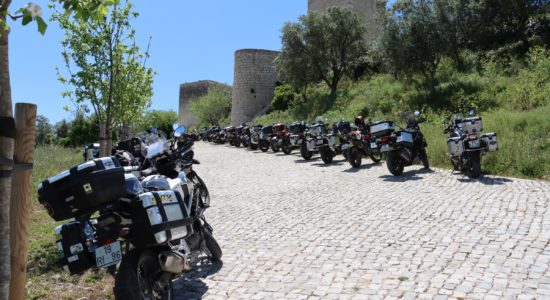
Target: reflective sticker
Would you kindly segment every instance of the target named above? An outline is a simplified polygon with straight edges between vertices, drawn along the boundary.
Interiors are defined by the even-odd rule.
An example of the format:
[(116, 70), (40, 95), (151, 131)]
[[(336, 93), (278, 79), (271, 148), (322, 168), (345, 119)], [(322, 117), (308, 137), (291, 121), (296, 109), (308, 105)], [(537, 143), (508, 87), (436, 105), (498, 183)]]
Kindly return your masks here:
[(76, 254), (80, 253), (84, 251), (84, 248), (82, 244), (80, 243), (79, 243), (70, 246), (70, 250), (71, 254)]
[(87, 183), (83, 185), (83, 188), (87, 195), (88, 195), (94, 192), (93, 191), (93, 190), (90, 184), (91, 183)]
[(69, 257), (68, 256), (67, 260), (70, 264), (71, 263), (78, 260), (78, 258), (79, 260), (78, 255), (74, 255)]

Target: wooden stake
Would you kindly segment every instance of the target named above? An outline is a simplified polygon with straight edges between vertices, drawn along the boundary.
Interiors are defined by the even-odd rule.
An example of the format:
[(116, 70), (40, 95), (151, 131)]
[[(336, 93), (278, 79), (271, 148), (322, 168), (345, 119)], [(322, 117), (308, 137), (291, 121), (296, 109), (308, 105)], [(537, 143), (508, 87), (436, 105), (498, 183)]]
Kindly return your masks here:
[(11, 279), (10, 284), (9, 299), (14, 300), (25, 299), (25, 284), (26, 280), (28, 232), (30, 225), (31, 202), (32, 188), (32, 166), (23, 164), (32, 164), (34, 159), (36, 120), (37, 106), (33, 104), (21, 103), (17, 103), (15, 109), (15, 120), (16, 130), (14, 154), (14, 158), (15, 166), (12, 177), (11, 199), (10, 210), (10, 237), (11, 259)]

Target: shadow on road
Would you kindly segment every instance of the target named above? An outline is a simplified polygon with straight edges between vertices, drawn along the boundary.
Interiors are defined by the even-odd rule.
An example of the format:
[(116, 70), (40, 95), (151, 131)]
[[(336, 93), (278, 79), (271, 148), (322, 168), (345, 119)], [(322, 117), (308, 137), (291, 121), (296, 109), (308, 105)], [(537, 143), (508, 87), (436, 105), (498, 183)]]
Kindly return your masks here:
[(205, 278), (218, 272), (223, 266), (223, 262), (221, 261), (211, 263), (208, 258), (204, 257), (193, 269), (193, 270), (174, 282), (174, 294), (176, 295), (176, 299), (201, 299), (204, 294), (208, 291), (208, 287), (201, 279)]
[(375, 165), (373, 164), (362, 164), (359, 168), (355, 168), (351, 167), (343, 171), (343, 172), (350, 173), (356, 173), (362, 170), (369, 169), (373, 166)]
[(314, 157), (309, 160), (301, 159), (293, 161), (296, 163), (307, 163), (316, 161), (320, 159), (320, 157)]
[(314, 166), (321, 167), (328, 167), (332, 166), (341, 165), (345, 162), (347, 162), (347, 160), (343, 159), (339, 160), (334, 160), (330, 163), (327, 164), (323, 162), (311, 164)]
[(513, 182), (514, 181), (508, 178), (498, 177), (494, 177), (483, 175), (479, 178), (470, 178), (461, 173), (457, 173), (457, 174), (465, 176), (462, 178), (458, 178), (459, 183), (460, 182), (467, 183), (479, 183), (491, 186), (492, 185), (504, 185), (504, 184)]
[(422, 168), (424, 169), (406, 171), (399, 176), (395, 176), (391, 174), (385, 175), (380, 176), (379, 178), (383, 179), (384, 181), (393, 182), (401, 182), (419, 180), (424, 178), (417, 175), (422, 174), (427, 174), (434, 173), (434, 171), (430, 169), (428, 169)]

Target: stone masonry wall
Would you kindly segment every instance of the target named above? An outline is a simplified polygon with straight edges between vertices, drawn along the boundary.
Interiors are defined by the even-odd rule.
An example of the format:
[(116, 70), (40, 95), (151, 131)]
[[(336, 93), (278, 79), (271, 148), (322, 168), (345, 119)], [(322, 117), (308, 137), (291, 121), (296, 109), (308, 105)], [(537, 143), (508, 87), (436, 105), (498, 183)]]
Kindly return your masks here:
[(200, 81), (185, 83), (180, 85), (179, 98), (179, 109), (178, 122), (187, 126), (191, 126), (196, 124), (200, 122), (198, 118), (191, 114), (189, 110), (189, 106), (190, 102), (194, 100), (207, 94), (209, 89), (214, 86), (224, 85), (223, 84), (215, 81), (207, 80), (202, 80)]
[(279, 53), (275, 51), (252, 49), (244, 49), (235, 51), (234, 78), (232, 97), (232, 104), (231, 121), (234, 126), (242, 123), (251, 121), (259, 112), (263, 111), (270, 106), (274, 95), (274, 90), (278, 81), (278, 77), (274, 67), (274, 60)]

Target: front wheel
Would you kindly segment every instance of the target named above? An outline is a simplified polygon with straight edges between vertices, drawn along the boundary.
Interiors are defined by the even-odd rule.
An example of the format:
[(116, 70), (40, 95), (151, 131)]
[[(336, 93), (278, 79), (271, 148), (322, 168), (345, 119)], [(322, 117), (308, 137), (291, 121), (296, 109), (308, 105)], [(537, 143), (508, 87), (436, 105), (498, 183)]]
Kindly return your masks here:
[(212, 235), (208, 230), (203, 230), (203, 234), (205, 245), (205, 250), (204, 252), (209, 256), (212, 261), (220, 261), (222, 256), (222, 252), (221, 248), (215, 239)]
[(376, 151), (371, 151), (369, 157), (370, 155), (371, 160), (375, 163), (379, 163), (382, 159), (382, 152)]
[(160, 267), (158, 256), (155, 252), (148, 250), (143, 251), (133, 250), (124, 256), (115, 279), (114, 291), (115, 299), (141, 300), (144, 299), (161, 300), (172, 299), (173, 297), (171, 277), (164, 273)]
[(325, 164), (330, 164), (333, 160), (334, 156), (332, 150), (327, 146), (323, 146), (322, 148), (321, 146), (319, 150), (321, 158)]
[(271, 148), (274, 153), (280, 152), (278, 151), (280, 150), (279, 146), (272, 142), (271, 144)]
[(258, 144), (250, 143), (249, 146), (250, 149), (253, 150), (257, 150), (258, 148)]
[(361, 166), (362, 162), (362, 154), (360, 150), (356, 147), (352, 147), (348, 152), (348, 161), (353, 168), (358, 168)]
[(249, 146), (249, 141), (247, 139), (243, 139), (242, 142), (243, 147), (248, 148)]
[(399, 176), (403, 173), (404, 167), (405, 164), (403, 160), (400, 156), (398, 152), (399, 151), (390, 151), (389, 153), (388, 151), (386, 162), (388, 170), (395, 176)]
[(301, 155), (304, 160), (310, 160), (312, 157), (314, 152), (308, 151), (306, 143), (302, 143), (301, 148), (300, 146), (300, 151)]
[(481, 174), (480, 151), (475, 151), (477, 152), (471, 152), (470, 154), (468, 172), (468, 176), (472, 178), (478, 178)]

